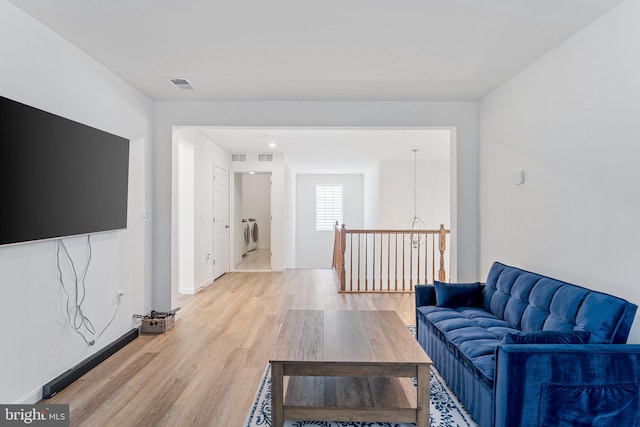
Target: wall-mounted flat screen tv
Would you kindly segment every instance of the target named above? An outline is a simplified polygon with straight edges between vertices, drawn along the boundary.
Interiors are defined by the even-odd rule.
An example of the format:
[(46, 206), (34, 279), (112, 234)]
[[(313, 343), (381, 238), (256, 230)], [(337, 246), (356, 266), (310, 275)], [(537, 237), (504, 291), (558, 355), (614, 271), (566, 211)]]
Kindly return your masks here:
[(127, 215), (129, 154), (129, 140), (44, 111), (6, 98), (0, 97), (0, 236), (0, 245), (85, 234), (127, 228)]

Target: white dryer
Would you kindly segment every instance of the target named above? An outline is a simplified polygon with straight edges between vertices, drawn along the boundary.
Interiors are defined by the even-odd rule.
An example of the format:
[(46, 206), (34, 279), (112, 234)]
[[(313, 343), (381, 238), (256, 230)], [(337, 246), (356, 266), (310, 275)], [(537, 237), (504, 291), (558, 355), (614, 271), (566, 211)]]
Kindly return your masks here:
[(248, 218), (248, 222), (250, 231), (250, 240), (248, 246), (248, 251), (252, 251), (256, 249), (257, 247), (258, 235), (259, 237), (258, 230), (258, 225), (255, 218)]
[(242, 221), (242, 240), (241, 244), (242, 250), (242, 254), (244, 257), (248, 251), (249, 246), (251, 239), (251, 232), (248, 220), (243, 218)]

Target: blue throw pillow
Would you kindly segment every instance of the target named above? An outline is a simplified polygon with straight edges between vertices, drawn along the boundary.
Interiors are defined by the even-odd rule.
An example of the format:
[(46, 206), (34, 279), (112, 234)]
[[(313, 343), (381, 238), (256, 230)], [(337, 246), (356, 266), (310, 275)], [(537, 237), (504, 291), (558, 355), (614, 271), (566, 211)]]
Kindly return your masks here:
[(436, 296), (436, 306), (453, 308), (460, 307), (482, 307), (482, 292), (483, 288), (482, 284), (478, 282), (474, 283), (445, 283), (437, 281), (434, 281), (434, 285)]
[(505, 334), (502, 343), (505, 344), (585, 344), (589, 343), (590, 337), (590, 332), (586, 331), (569, 331), (565, 332), (557, 331), (534, 331), (532, 332), (525, 332), (517, 334), (511, 333)]

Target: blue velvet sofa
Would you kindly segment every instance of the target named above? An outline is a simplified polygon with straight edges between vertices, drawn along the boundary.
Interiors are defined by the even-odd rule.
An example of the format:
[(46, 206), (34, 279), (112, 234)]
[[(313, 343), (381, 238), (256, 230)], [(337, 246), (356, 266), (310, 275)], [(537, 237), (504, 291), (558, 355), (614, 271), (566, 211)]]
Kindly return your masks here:
[(481, 427), (554, 426), (640, 426), (640, 345), (625, 344), (637, 307), (625, 300), (496, 262), (489, 272), (486, 283), (417, 285), (415, 289), (417, 339), (443, 377)]

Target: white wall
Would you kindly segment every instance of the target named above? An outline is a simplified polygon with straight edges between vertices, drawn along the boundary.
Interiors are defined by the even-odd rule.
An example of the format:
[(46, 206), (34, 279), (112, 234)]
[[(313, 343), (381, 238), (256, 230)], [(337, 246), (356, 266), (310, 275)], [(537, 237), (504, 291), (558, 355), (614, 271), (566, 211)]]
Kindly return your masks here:
[(380, 223), (379, 219), (381, 203), (380, 202), (380, 165), (377, 164), (364, 173), (364, 228), (375, 229), (380, 228)]
[[(132, 315), (151, 309), (151, 243), (150, 222), (140, 222), (140, 212), (150, 206), (149, 173), (152, 121), (152, 106), (151, 101), (76, 48), (7, 1), (0, 1), (0, 95), (130, 139), (128, 226), (126, 230), (92, 235), (93, 257), (86, 277), (87, 295), (83, 309), (99, 332), (115, 312), (117, 289), (124, 289), (125, 295), (114, 322), (94, 346), (90, 347), (65, 324), (64, 299), (57, 276), (55, 249), (55, 240), (0, 247), (0, 283), (3, 305), (0, 315), (0, 329), (4, 345), (0, 355), (0, 403), (33, 403), (41, 398), (41, 386), (133, 328)], [(72, 257), (82, 265), (87, 256), (86, 237), (64, 239)]]
[(295, 173), (285, 156), (284, 160), (285, 170), (285, 174), (284, 178), (285, 184), (285, 205), (284, 220), (285, 226), (284, 230), (285, 252), (285, 268), (293, 268), (296, 264), (295, 255), (296, 251), (295, 234), (295, 229), (296, 225), (295, 220), (295, 209), (296, 197), (295, 199), (296, 186), (295, 182), (296, 178)]
[(297, 174), (296, 184), (296, 268), (331, 268), (333, 252), (334, 231), (315, 231), (315, 206), (316, 184), (343, 184), (343, 222), (348, 228), (357, 229), (364, 227), (364, 176), (360, 174)]
[(417, 200), (417, 216), (424, 221), (429, 229), (438, 229), (440, 224), (444, 224), (446, 229), (450, 227), (450, 170), (449, 163), (445, 161), (417, 161), (417, 199), (414, 196), (414, 160), (392, 160), (380, 163), (380, 199), (385, 202), (380, 204), (380, 228), (404, 228), (414, 215), (414, 202)]
[[(171, 182), (172, 152), (171, 133), (173, 125), (212, 126), (341, 127), (446, 127), (452, 131), (451, 159), (452, 217), (452, 233), (451, 238), (453, 279), (466, 280), (477, 280), (479, 276), (478, 258), (477, 131), (477, 102), (297, 102), (289, 101), (257, 102), (209, 102), (159, 101), (154, 103), (154, 159), (153, 163), (155, 220), (154, 224), (154, 303), (157, 308), (169, 308), (172, 300), (178, 296), (171, 292), (172, 269), (171, 264)], [(284, 238), (284, 219), (280, 230), (275, 229), (275, 215), (272, 234)], [(284, 247), (281, 265), (284, 266)], [(293, 226), (289, 221), (287, 227)], [(274, 179), (273, 188), (277, 185)]]
[(195, 217), (194, 213), (195, 205), (195, 173), (194, 169), (195, 157), (195, 150), (193, 144), (191, 144), (180, 137), (178, 149), (178, 172), (177, 176), (178, 184), (178, 279), (179, 292), (185, 294), (195, 294), (194, 276), (195, 274), (194, 263), (195, 231)]
[[(626, 0), (481, 101), (480, 110), (480, 164), (481, 270), (484, 278), (493, 261), (498, 260), (619, 296), (640, 305), (637, 265), (640, 256), (640, 185), (640, 143), (640, 1)], [(517, 186), (510, 184), (510, 172), (519, 169), (525, 170), (525, 184)], [(629, 342), (640, 343), (640, 324), (636, 320)]]

